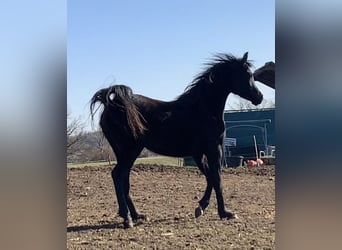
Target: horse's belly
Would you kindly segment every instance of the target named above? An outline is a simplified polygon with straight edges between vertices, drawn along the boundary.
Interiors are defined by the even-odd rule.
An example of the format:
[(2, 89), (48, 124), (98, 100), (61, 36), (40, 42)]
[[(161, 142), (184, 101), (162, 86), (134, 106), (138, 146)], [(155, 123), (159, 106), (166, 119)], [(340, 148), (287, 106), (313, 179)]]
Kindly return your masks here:
[(145, 147), (150, 150), (156, 153), (163, 155), (178, 157), (190, 156), (194, 155), (195, 151), (194, 149), (199, 147), (194, 147), (194, 145), (198, 144), (191, 140), (187, 140), (171, 138), (161, 138), (159, 139), (149, 140), (145, 143)]

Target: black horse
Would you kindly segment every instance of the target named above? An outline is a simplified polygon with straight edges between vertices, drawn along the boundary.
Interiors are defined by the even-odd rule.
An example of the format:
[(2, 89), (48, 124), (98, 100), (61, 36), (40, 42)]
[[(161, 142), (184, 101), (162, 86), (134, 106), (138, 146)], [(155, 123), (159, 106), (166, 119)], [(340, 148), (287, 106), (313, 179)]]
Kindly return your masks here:
[(133, 221), (140, 219), (145, 219), (145, 216), (137, 212), (129, 193), (130, 185), (130, 171), (134, 162), (144, 147), (159, 154), (177, 157), (192, 156), (200, 170), (206, 176), (207, 186), (205, 192), (195, 211), (195, 217), (199, 217), (208, 206), (213, 187), (217, 195), (218, 213), (221, 219), (230, 219), (236, 216), (227, 210), (225, 206), (222, 191), (220, 169), (221, 169), (222, 147), (225, 130), (223, 118), (223, 113), (227, 97), (231, 92), (250, 101), (255, 105), (261, 104), (263, 96), (255, 85), (250, 63), (247, 59), (249, 53), (245, 53), (242, 58), (237, 58), (231, 55), (218, 54), (205, 71), (196, 77), (183, 94), (173, 101), (167, 102), (153, 99), (137, 94), (133, 94), (131, 88), (123, 85), (116, 85), (97, 91), (90, 101), (90, 111), (93, 119), (95, 113), (94, 108), (98, 101), (103, 107), (100, 119), (100, 125), (104, 135), (110, 144), (117, 158), (117, 166), (111, 171), (119, 207), (119, 214), (124, 220), (124, 227), (133, 227)]

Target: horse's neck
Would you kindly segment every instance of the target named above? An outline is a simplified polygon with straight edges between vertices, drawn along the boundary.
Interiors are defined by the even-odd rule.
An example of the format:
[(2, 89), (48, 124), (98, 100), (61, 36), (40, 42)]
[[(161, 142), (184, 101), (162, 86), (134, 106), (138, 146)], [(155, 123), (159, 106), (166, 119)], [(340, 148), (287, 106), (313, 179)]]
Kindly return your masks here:
[(172, 105), (176, 104), (180, 105), (181, 109), (183, 108), (187, 109), (196, 110), (201, 113), (207, 113), (206, 115), (214, 116), (214, 117), (218, 118), (222, 117), (223, 112), (225, 107), (226, 100), (229, 94), (224, 91), (220, 91), (216, 89), (210, 88), (204, 89), (206, 90), (201, 90), (200, 94), (197, 93), (194, 95), (186, 93), (188, 94), (183, 95), (175, 101), (169, 102)]
[(210, 114), (218, 118), (221, 118), (224, 111), (226, 101), (229, 94), (229, 93), (218, 92), (214, 92), (214, 93), (209, 92), (205, 97), (204, 102), (206, 104), (208, 112), (210, 112)]

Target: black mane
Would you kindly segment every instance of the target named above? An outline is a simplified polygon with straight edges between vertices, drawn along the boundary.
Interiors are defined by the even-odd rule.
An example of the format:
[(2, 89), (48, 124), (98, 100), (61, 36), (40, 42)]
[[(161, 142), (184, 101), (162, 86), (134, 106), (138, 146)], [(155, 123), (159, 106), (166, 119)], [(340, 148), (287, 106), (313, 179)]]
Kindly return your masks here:
[[(208, 88), (213, 83), (210, 77), (215, 71), (220, 70), (222, 66), (233, 65), (237, 63), (241, 63), (241, 59), (229, 54), (220, 53), (213, 56), (215, 57), (209, 62), (204, 64), (207, 66), (204, 71), (197, 75), (194, 79), (186, 88), (183, 94), (180, 95), (176, 100), (184, 100), (190, 99), (194, 102), (202, 95), (206, 88)], [(253, 66), (251, 62), (247, 61), (245, 63), (248, 68)]]

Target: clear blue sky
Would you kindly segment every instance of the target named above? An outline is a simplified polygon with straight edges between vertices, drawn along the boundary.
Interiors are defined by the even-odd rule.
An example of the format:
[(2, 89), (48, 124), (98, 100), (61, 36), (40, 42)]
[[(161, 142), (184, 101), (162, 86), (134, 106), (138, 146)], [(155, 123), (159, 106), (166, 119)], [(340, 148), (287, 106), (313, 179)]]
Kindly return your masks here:
[[(217, 52), (230, 53), (240, 58), (246, 50), (256, 69), (268, 61), (275, 61), (275, 1), (233, 1), (223, 0), (219, 1), (181, 0), (166, 1), (156, 0), (134, 1), (114, 1), (110, 0), (96, 1), (82, 0), (84, 1), (69, 0), (68, 6), (68, 110), (72, 116), (86, 120), (89, 115), (88, 102), (97, 89), (114, 84), (125, 84), (131, 87), (134, 92), (158, 99), (165, 100), (172, 100), (183, 92), (185, 88), (204, 67), (203, 63), (207, 62)], [(274, 99), (274, 90), (259, 83), (258, 84), (266, 99)], [(228, 102), (232, 101), (232, 98), (228, 98)]]

